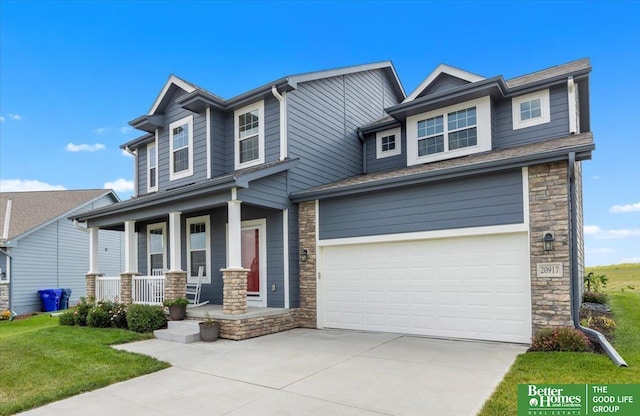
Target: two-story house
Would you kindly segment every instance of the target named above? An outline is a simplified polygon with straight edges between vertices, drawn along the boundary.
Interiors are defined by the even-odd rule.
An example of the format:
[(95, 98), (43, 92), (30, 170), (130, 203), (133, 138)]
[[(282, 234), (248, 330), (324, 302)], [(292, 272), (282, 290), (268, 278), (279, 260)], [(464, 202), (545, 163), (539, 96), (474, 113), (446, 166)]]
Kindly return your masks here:
[[(449, 337), (528, 343), (536, 328), (572, 324), (571, 276), (583, 276), (581, 161), (589, 158), (594, 147), (589, 120), (589, 61), (584, 59), (508, 80), (500, 76), (486, 78), (442, 64), (413, 92), (407, 96), (390, 61), (285, 77), (227, 100), (172, 75), (147, 113), (129, 123), (146, 134), (122, 146), (135, 156), (135, 196), (130, 200), (77, 216), (95, 233), (99, 229), (121, 230), (125, 235), (125, 268), (121, 275), (123, 298), (136, 300), (131, 291), (138, 274), (163, 278), (166, 299), (184, 294), (184, 284), (204, 268), (202, 298), (224, 309), (222, 335), (237, 340), (297, 326), (367, 330)], [(94, 244), (87, 281), (91, 292), (99, 275)]]

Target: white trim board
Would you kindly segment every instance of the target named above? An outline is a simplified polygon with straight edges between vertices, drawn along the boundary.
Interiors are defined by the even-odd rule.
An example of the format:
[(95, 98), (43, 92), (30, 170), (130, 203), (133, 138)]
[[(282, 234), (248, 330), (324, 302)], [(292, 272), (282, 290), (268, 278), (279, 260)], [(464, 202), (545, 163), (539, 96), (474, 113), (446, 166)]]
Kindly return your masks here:
[(495, 226), (473, 227), (454, 229), (390, 234), (370, 236), (341, 238), (334, 239), (318, 240), (318, 247), (330, 246), (387, 242), (431, 239), (450, 238), (466, 236), (512, 233), (521, 232), (528, 232), (529, 228), (527, 224), (521, 223), (517, 224), (501, 225)]

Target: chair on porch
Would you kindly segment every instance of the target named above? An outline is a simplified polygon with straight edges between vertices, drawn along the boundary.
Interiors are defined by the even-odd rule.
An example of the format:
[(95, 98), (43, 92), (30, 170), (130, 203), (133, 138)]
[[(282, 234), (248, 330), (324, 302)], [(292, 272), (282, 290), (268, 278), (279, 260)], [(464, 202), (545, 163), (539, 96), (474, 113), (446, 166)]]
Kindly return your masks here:
[(201, 292), (202, 280), (204, 272), (204, 267), (199, 265), (197, 280), (195, 283), (187, 283), (186, 288), (186, 297), (189, 302), (188, 308), (200, 306), (207, 304), (209, 301), (200, 302), (200, 296)]

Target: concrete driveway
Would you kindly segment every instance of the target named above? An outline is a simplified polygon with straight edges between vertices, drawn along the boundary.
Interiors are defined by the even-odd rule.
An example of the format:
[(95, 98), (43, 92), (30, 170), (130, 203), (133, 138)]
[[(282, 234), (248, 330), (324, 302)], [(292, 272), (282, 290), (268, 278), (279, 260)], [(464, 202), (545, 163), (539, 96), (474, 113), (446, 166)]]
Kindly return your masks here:
[(28, 415), (200, 415), (254, 416), (259, 415), (333, 415), (475, 415), (503, 377), (517, 355), (525, 351), (527, 347), (508, 344), (441, 340), (390, 334), (329, 330), (297, 329), (244, 341), (219, 340), (213, 343), (176, 344), (157, 340), (150, 340), (117, 346), (118, 349), (146, 354), (171, 363), (171, 368), (67, 399), (24, 413)]

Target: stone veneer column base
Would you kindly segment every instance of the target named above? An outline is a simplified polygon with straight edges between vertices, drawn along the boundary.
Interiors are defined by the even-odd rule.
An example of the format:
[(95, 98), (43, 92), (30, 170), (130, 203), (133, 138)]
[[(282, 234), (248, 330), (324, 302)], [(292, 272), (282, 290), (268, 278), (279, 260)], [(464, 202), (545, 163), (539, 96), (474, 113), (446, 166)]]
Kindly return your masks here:
[[(529, 195), (531, 289), (532, 323), (534, 336), (540, 329), (551, 327), (573, 326), (571, 315), (569, 237), (568, 167), (568, 163), (564, 161), (532, 166), (528, 167)], [(562, 277), (538, 277), (536, 265), (549, 262), (562, 263)], [(553, 250), (546, 252), (543, 247), (543, 234), (548, 231), (553, 232), (555, 237)]]
[(2, 282), (4, 283), (0, 283), (0, 311), (8, 310), (9, 308), (9, 283), (7, 282)]
[(240, 268), (228, 268), (226, 269), (221, 269), (223, 276), (223, 313), (225, 314), (236, 315), (246, 313), (247, 309), (247, 278), (249, 270)]
[(170, 300), (180, 298), (185, 298), (186, 296), (187, 273), (184, 271), (177, 270), (179, 271), (169, 271), (165, 272), (165, 277), (164, 300)]
[(101, 273), (87, 273), (85, 276), (86, 295), (85, 293), (86, 298), (94, 298), (95, 300), (96, 292), (96, 278), (104, 275)]
[(133, 272), (128, 272), (130, 273), (125, 272), (120, 274), (120, 281), (121, 285), (120, 292), (120, 301), (126, 305), (130, 305), (133, 301), (132, 294), (132, 277), (140, 274)]
[(299, 326), (306, 328), (317, 328), (317, 288), (316, 279), (317, 275), (316, 262), (317, 257), (316, 236), (316, 201), (308, 201), (299, 204), (299, 249), (301, 254), (306, 249), (308, 253), (306, 262), (299, 262), (300, 278), (300, 308), (297, 314)]

